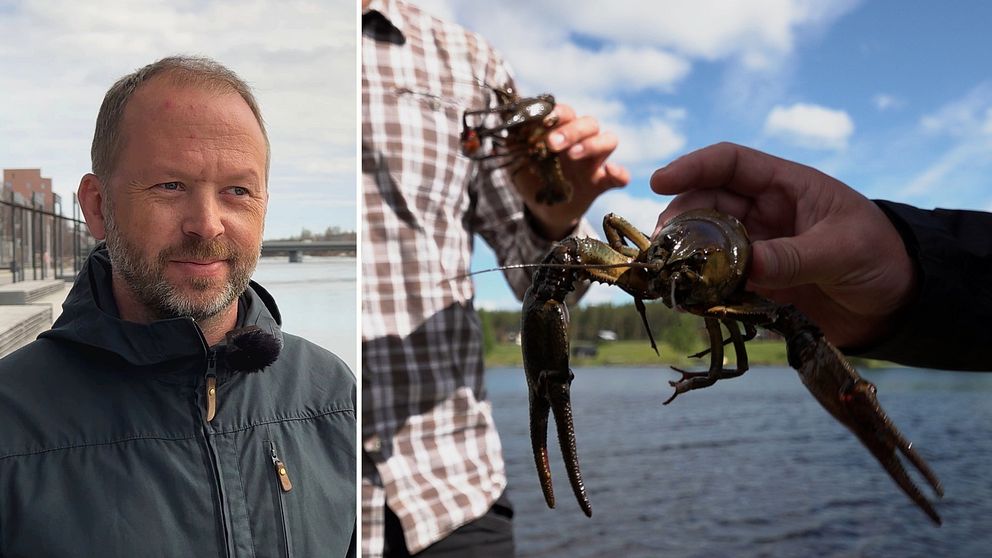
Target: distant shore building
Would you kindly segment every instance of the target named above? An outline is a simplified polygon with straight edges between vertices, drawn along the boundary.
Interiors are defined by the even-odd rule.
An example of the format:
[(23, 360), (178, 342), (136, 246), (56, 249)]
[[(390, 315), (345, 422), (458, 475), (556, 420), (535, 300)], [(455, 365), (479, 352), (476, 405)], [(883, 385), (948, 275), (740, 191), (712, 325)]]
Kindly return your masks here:
[(41, 176), (41, 169), (4, 169), (2, 191), (0, 191), (0, 199), (7, 202), (13, 201), (14, 204), (40, 208), (49, 211), (55, 211), (56, 197), (52, 190), (52, 179)]

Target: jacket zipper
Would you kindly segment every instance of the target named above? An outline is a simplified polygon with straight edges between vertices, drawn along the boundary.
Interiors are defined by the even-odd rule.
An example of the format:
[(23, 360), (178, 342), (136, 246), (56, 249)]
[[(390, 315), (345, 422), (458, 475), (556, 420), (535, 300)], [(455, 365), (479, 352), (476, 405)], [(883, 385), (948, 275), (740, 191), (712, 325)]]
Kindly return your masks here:
[(210, 349), (208, 356), (205, 385), (206, 395), (206, 421), (211, 422), (216, 415), (217, 401), (217, 385), (216, 362), (216, 350)]
[(210, 429), (208, 425), (215, 417), (217, 406), (217, 355), (215, 349), (208, 349), (207, 356), (207, 366), (205, 374), (204, 390), (206, 398), (206, 407), (205, 422), (202, 426), (204, 441), (207, 449), (219, 501), (220, 521), (224, 537), (225, 555), (231, 556), (232, 549), (227, 514), (225, 508), (227, 500), (223, 487), (217, 453), (212, 440)]
[(279, 458), (274, 441), (268, 441), (269, 450), (275, 476), (278, 484), (279, 492), (277, 496), (279, 512), (283, 530), (284, 551), (287, 558), (291, 558), (292, 554), (291, 545), (290, 534), (287, 515), (285, 507), (284, 494), (292, 490), (293, 486), (289, 476), (288, 470), (283, 461)]

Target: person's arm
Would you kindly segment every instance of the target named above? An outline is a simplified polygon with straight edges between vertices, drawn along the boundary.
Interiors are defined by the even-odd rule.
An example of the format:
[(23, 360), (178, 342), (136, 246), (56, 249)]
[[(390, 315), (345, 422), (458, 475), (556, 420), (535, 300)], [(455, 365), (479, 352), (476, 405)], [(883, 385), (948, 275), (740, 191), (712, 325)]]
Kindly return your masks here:
[(880, 200), (876, 202), (899, 232), (915, 265), (919, 285), (918, 294), (909, 301), (891, 333), (875, 345), (852, 351), (853, 354), (918, 366), (965, 370), (992, 370), (992, 364), (988, 357), (988, 347), (992, 337), (992, 214), (985, 212), (941, 209), (925, 210), (898, 203)]

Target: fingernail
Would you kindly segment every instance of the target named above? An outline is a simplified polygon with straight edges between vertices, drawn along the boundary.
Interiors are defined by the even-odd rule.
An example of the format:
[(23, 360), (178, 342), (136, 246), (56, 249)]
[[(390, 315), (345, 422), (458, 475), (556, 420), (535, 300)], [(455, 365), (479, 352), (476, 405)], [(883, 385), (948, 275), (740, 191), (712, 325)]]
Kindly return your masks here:
[(556, 149), (561, 147), (565, 141), (564, 135), (559, 132), (556, 132), (549, 135), (548, 140), (549, 145), (552, 149)]
[(571, 157), (575, 158), (579, 156), (584, 152), (584, 148), (582, 144), (577, 144), (569, 148), (568, 153)]

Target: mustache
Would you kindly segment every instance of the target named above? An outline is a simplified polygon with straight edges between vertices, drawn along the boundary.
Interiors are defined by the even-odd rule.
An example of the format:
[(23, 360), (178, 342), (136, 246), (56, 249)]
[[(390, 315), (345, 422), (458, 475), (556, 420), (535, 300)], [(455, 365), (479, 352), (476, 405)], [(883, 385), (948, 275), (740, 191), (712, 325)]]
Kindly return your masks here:
[(228, 260), (241, 263), (245, 258), (243, 254), (229, 244), (221, 240), (205, 240), (194, 237), (185, 237), (181, 243), (163, 249), (159, 254), (159, 262), (164, 265), (171, 260)]

